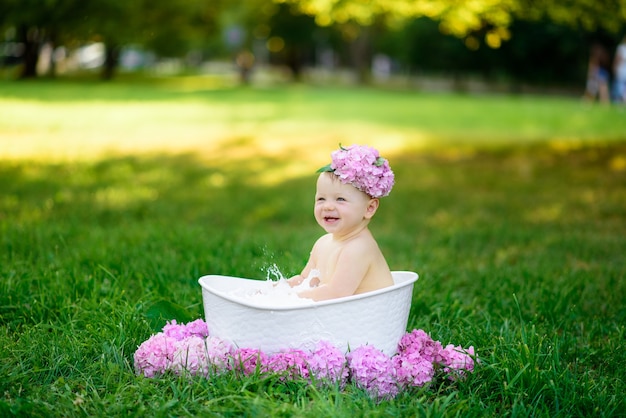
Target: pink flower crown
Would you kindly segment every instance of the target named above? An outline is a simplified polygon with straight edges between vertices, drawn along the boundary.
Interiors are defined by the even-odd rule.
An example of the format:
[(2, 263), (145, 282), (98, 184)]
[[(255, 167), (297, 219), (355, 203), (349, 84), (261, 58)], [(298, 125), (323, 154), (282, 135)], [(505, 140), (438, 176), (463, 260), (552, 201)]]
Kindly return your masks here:
[(371, 147), (358, 145), (353, 145), (346, 148), (340, 145), (340, 149), (332, 152), (331, 155), (332, 162), (318, 170), (318, 172), (331, 172), (338, 176), (341, 182), (345, 184), (350, 184), (365, 193), (374, 198), (378, 198), (386, 196), (389, 194), (394, 184), (394, 174), (389, 165), (388, 161), (384, 158), (380, 156), (378, 150)]

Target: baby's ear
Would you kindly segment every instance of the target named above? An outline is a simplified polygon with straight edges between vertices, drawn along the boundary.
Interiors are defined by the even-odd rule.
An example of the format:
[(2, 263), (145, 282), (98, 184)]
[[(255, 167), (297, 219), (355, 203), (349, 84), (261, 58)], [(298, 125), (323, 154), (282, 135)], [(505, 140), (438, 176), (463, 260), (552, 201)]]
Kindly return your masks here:
[(366, 219), (370, 219), (373, 217), (377, 210), (379, 206), (379, 199), (377, 198), (371, 198), (368, 203), (366, 210), (365, 217)]

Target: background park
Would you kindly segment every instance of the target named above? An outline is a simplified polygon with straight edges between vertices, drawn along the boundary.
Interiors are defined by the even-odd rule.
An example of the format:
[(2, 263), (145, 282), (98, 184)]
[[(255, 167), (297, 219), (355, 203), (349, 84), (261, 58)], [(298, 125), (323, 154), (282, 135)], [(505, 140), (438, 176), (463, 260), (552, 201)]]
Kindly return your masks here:
[[(456, 2), (264, 1), (145, 1), (0, 0), (0, 25), (3, 35), (0, 75), (0, 416), (624, 416), (626, 385), (626, 107), (583, 98), (591, 49), (600, 44), (612, 55), (625, 30), (626, 5), (609, 1), (531, 2), (525, 0)], [(440, 342), (474, 347), (479, 361), (473, 373), (458, 381), (440, 380), (402, 392), (392, 400), (376, 401), (357, 387), (317, 387), (302, 380), (282, 381), (275, 375), (146, 378), (135, 373), (132, 356), (139, 345), (172, 319), (187, 323), (204, 315), (198, 277), (209, 273), (264, 279), (274, 264), (287, 276), (299, 272), (321, 230), (312, 216), (315, 171), (341, 143), (374, 145), (389, 160), (397, 178), (393, 192), (383, 200), (371, 228), (392, 269), (418, 272), (407, 329), (423, 329)]]

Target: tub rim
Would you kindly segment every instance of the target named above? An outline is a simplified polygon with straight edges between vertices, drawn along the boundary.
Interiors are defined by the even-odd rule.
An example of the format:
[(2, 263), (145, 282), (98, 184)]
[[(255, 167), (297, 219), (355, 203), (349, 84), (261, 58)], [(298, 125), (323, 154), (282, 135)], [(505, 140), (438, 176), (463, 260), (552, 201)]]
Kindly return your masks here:
[(298, 310), (316, 308), (320, 308), (324, 306), (338, 304), (368, 298), (374, 297), (380, 294), (390, 292), (414, 283), (419, 279), (419, 275), (415, 272), (411, 271), (391, 271), (393, 277), (394, 272), (409, 277), (400, 282), (387, 287), (364, 293), (320, 301), (314, 301), (312, 300), (308, 303), (300, 303), (292, 305), (268, 306), (270, 305), (246, 301), (222, 291), (210, 287), (205, 281), (205, 278), (216, 277), (264, 283), (265, 280), (250, 279), (231, 276), (213, 274), (201, 276), (198, 281), (202, 289), (231, 302), (244, 306), (260, 310), (273, 311)]

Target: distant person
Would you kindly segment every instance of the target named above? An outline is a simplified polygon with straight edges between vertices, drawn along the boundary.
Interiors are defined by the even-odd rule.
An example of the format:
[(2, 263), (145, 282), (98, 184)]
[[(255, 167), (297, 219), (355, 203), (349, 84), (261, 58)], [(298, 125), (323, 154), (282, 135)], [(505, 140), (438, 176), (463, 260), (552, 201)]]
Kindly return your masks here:
[(236, 60), (236, 64), (239, 70), (240, 80), (242, 84), (249, 84), (252, 70), (254, 65), (255, 59), (254, 55), (248, 50), (243, 50), (237, 55)]
[(394, 183), (394, 175), (386, 159), (381, 157), (375, 148), (354, 145), (346, 148), (342, 147), (331, 154), (332, 163), (320, 169), (316, 189), (314, 211), (316, 221), (327, 233), (315, 242), (308, 261), (301, 274), (292, 277), (287, 282), (292, 286), (296, 286), (308, 279), (312, 288), (298, 292), (298, 296), (319, 301), (359, 294), (387, 287), (394, 284), (393, 278), (387, 263), (368, 227), (369, 223), (379, 207), (379, 199), (389, 194)]
[(588, 100), (594, 101), (597, 100), (602, 103), (610, 103), (609, 83), (610, 79), (609, 62), (610, 62), (609, 55), (605, 47), (599, 44), (594, 44), (591, 49), (590, 53), (587, 76), (587, 82), (584, 97)]
[(622, 103), (626, 103), (626, 34), (622, 39), (621, 43), (617, 47), (613, 63), (614, 79), (614, 97), (616, 102)]

